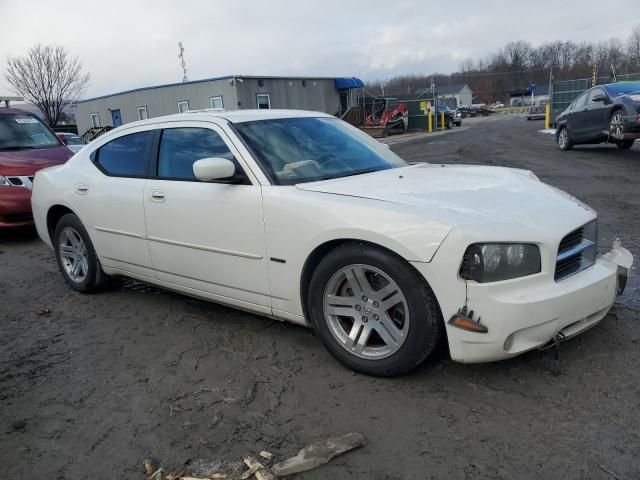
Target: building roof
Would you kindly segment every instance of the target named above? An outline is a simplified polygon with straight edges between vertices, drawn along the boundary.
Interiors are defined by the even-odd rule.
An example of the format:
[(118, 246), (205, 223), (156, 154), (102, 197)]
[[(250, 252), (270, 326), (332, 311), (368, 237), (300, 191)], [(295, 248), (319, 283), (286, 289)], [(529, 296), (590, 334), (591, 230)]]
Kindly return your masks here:
[(189, 85), (222, 80), (241, 79), (268, 79), (307, 80), (336, 80), (347, 80), (361, 83), (360, 87), (343, 87), (346, 88), (360, 88), (364, 85), (362, 81), (354, 77), (347, 77), (343, 78), (333, 77), (311, 76), (269, 76), (247, 75), (229, 75), (183, 82), (178, 82), (137, 88), (81, 100), (77, 102), (79, 104), (95, 100), (102, 99), (125, 94), (143, 91), (183, 85)]
[[(450, 95), (459, 94), (465, 87), (471, 89), (467, 84), (454, 84), (452, 85), (436, 85), (435, 89), (438, 95)], [(421, 96), (425, 94), (431, 94), (431, 88), (422, 88), (415, 91), (415, 94)]]

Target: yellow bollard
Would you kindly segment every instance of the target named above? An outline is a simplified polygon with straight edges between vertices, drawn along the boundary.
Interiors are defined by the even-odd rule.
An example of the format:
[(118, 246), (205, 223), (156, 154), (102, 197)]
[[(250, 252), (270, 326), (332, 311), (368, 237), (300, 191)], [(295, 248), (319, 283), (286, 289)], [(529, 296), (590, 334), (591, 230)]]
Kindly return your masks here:
[(545, 129), (550, 129), (550, 123), (551, 105), (549, 104), (547, 104), (545, 108)]
[(428, 132), (431, 133), (433, 132), (433, 114), (432, 110), (429, 110), (428, 115)]
[(441, 112), (441, 129), (444, 130), (445, 130), (445, 116), (444, 112)]

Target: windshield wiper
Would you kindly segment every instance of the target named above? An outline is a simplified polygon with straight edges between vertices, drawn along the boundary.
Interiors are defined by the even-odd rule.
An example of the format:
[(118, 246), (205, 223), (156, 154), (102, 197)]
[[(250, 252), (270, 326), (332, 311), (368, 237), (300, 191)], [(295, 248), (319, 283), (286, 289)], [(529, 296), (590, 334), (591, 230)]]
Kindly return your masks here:
[(27, 150), (34, 149), (37, 147), (31, 146), (9, 146), (11, 147), (6, 147), (0, 148), (0, 151), (8, 151)]
[(374, 172), (388, 169), (389, 168), (372, 167), (372, 168), (361, 170), (340, 174), (328, 175), (327, 176), (312, 180), (313, 181), (341, 178)]

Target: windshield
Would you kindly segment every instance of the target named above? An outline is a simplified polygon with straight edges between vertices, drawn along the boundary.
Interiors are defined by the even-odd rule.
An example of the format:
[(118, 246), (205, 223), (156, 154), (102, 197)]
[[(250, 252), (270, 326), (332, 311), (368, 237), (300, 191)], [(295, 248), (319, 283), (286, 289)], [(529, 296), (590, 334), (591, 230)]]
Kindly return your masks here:
[(622, 82), (624, 83), (610, 84), (605, 87), (611, 96), (617, 96), (623, 94), (631, 93), (640, 91), (640, 82), (632, 82), (626, 83)]
[(60, 145), (59, 141), (53, 133), (48, 129), (44, 125), (40, 120), (33, 116), (25, 114), (11, 114), (7, 115), (0, 115), (0, 150), (17, 150), (43, 148), (47, 148)]
[(382, 144), (356, 128), (336, 118), (291, 118), (287, 119), (273, 119), (235, 124), (238, 133), (253, 151), (266, 174), (274, 184), (287, 185), (341, 177), (405, 166), (405, 162)]

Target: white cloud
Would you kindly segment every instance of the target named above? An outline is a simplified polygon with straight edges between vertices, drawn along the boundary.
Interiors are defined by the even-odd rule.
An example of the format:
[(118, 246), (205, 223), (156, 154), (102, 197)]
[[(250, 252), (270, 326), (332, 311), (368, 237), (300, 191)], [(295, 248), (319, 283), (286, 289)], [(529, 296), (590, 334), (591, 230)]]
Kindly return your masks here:
[[(87, 95), (92, 96), (143, 86), (180, 81), (182, 74), (177, 55), (177, 41), (184, 42), (190, 80), (232, 74), (359, 76), (365, 78), (381, 78), (407, 73), (452, 72), (466, 59), (482, 57), (512, 40), (523, 39), (535, 44), (550, 40), (599, 41), (615, 36), (626, 36), (638, 21), (635, 15), (611, 15), (605, 24), (596, 13), (603, 4), (594, 0), (572, 0), (559, 7), (557, 2), (539, 0), (531, 13), (521, 2), (460, 0), (456, 2), (428, 2), (424, 0), (376, 0), (349, 2), (343, 0), (271, 1), (243, 0), (162, 0), (128, 1), (67, 0), (62, 3), (48, 1), (0, 0), (0, 73), (5, 71), (7, 55), (23, 55), (28, 47), (39, 42), (63, 45), (80, 58), (93, 78)], [(637, 11), (637, 0), (619, 0), (617, 10), (631, 12)], [(7, 92), (6, 80), (0, 75), (0, 95)]]

